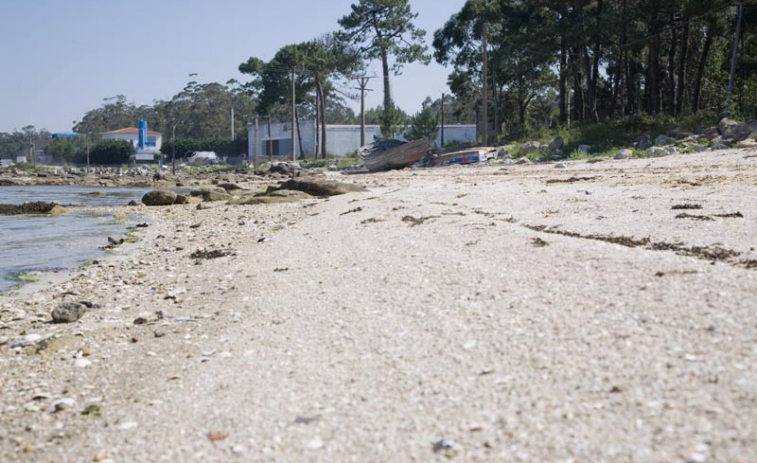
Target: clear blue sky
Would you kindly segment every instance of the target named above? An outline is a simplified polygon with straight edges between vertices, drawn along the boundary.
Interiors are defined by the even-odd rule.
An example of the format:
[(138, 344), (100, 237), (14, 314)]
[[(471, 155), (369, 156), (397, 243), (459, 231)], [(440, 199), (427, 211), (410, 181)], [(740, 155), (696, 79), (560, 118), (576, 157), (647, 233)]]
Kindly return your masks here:
[[(71, 130), (73, 120), (79, 120), (86, 111), (100, 106), (104, 98), (120, 94), (139, 105), (170, 97), (182, 89), (192, 73), (198, 73), (197, 79), (200, 83), (215, 81), (224, 83), (230, 79), (247, 80), (237, 70), (239, 64), (252, 55), (268, 61), (283, 45), (305, 41), (338, 29), (337, 19), (350, 12), (350, 0), (4, 0), (0, 14), (0, 131), (5, 132), (31, 124), (54, 132)], [(407, 66), (402, 75), (392, 78), (393, 97), (401, 108), (411, 113), (417, 112), (426, 96), (438, 97), (446, 89), (448, 70), (432, 62), (428, 67), (416, 63)], [(420, 14), (415, 24), (427, 31), (427, 42), (430, 48), (432, 33), (462, 7), (464, 0), (411, 0), (412, 10)], [(376, 90), (368, 95), (367, 108), (381, 104), (381, 81), (377, 78), (369, 85)], [(373, 71), (380, 77), (380, 68), (374, 62)]]

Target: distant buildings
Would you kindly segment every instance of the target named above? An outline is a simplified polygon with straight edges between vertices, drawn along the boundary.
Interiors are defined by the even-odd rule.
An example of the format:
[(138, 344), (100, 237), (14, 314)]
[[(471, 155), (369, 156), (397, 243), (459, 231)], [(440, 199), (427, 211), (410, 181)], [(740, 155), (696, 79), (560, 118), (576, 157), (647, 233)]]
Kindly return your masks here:
[[(108, 140), (124, 140), (130, 142), (136, 151), (139, 143), (139, 130), (135, 127), (130, 127), (102, 133), (101, 138), (103, 141)], [(155, 153), (159, 152), (162, 146), (162, 133), (152, 131), (148, 131), (145, 149)]]
[[(360, 125), (327, 125), (327, 153), (337, 156), (347, 156), (357, 151), (360, 147)], [(271, 125), (270, 147), (273, 155), (291, 155), (291, 123), (276, 123)], [(444, 139), (445, 143), (457, 142), (462, 143), (471, 143), (476, 141), (476, 125), (455, 125), (445, 126), (444, 133)], [(314, 154), (316, 149), (316, 125), (314, 120), (300, 121), (303, 150), (308, 154)], [(264, 156), (268, 154), (269, 140), (267, 123), (259, 124), (260, 133), (258, 140), (260, 144), (258, 154)], [(376, 125), (365, 125), (365, 138), (366, 144), (372, 143), (376, 137), (381, 135), (380, 127)], [(248, 131), (248, 152), (251, 158), (254, 153), (254, 147), (256, 138), (255, 127), (251, 126)], [(297, 138), (295, 144), (296, 155), (300, 155), (299, 139)], [(441, 129), (435, 141), (436, 145), (441, 145)]]

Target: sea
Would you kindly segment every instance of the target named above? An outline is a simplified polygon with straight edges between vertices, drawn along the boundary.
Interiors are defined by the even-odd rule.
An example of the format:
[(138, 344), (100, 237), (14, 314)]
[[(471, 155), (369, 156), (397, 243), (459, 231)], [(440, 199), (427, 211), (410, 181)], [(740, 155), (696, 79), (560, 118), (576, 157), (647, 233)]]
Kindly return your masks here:
[[(0, 204), (20, 204), (33, 201), (58, 202), (68, 209), (68, 213), (54, 216), (38, 215), (24, 215), (0, 216), (0, 292), (8, 290), (34, 279), (33, 272), (58, 271), (75, 268), (104, 254), (99, 246), (107, 245), (107, 236), (123, 234), (129, 225), (133, 225), (139, 218), (132, 215), (118, 221), (113, 214), (96, 213), (86, 208), (93, 207), (126, 205), (131, 200), (139, 200), (147, 190), (132, 188), (103, 188), (72, 186), (0, 186)], [(95, 192), (104, 192), (104, 195), (91, 195)]]

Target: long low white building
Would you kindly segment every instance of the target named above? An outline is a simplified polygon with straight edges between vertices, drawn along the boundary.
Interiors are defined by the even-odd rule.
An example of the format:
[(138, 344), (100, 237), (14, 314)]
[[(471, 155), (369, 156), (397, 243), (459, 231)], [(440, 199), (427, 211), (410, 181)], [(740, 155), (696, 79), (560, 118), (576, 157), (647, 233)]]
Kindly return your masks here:
[[(275, 123), (270, 126), (270, 138), (267, 123), (260, 123), (258, 129), (260, 133), (258, 139), (259, 145), (257, 153), (262, 156), (268, 155), (270, 150), (274, 156), (291, 154), (291, 123)], [(360, 147), (360, 140), (361, 130), (359, 125), (327, 125), (326, 144), (328, 153), (337, 156), (345, 156), (355, 153)], [(445, 143), (457, 142), (462, 143), (471, 143), (476, 141), (476, 125), (452, 125), (444, 127), (444, 139)], [(302, 139), (302, 147), (306, 155), (314, 155), (316, 148), (316, 125), (314, 120), (300, 121), (300, 131)], [(381, 131), (379, 125), (365, 125), (365, 137), (366, 143), (371, 143), (376, 137), (380, 137)], [(254, 124), (248, 131), (248, 152), (251, 157), (255, 152), (256, 133)], [(297, 156), (301, 155), (298, 136), (296, 137), (295, 150)], [(441, 128), (435, 141), (436, 145), (441, 145)], [(404, 139), (400, 135), (398, 139)]]

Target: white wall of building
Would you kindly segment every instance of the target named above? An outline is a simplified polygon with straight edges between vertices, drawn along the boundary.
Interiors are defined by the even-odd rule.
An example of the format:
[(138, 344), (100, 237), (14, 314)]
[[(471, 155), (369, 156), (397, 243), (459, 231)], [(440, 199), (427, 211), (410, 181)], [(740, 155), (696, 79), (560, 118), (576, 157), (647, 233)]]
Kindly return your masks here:
[[(135, 149), (137, 148), (139, 138), (138, 134), (124, 133), (105, 133), (101, 135), (101, 140), (122, 140), (130, 142)], [(155, 142), (155, 147), (146, 147), (146, 151), (152, 151), (156, 152), (160, 151), (162, 144), (162, 135), (148, 135), (148, 142)]]
[[(360, 147), (360, 125), (327, 125), (327, 153), (338, 156), (347, 156), (357, 151)], [(476, 141), (476, 125), (453, 125), (445, 127), (445, 143), (457, 142), (462, 143), (472, 143)], [(271, 140), (278, 140), (280, 155), (291, 155), (291, 123), (276, 123), (271, 125)], [(315, 152), (316, 130), (315, 120), (300, 122), (300, 127), (305, 155), (311, 155)], [(262, 122), (259, 126), (259, 143), (258, 156), (265, 156), (267, 143), (269, 139), (267, 124)], [(370, 143), (382, 134), (378, 125), (365, 125), (365, 137), (366, 143)], [(255, 134), (255, 125), (248, 129), (248, 152), (251, 158), (255, 152), (254, 148), (256, 139)], [(435, 141), (437, 146), (441, 145), (441, 129)], [(300, 156), (299, 141), (296, 139), (295, 153)]]

